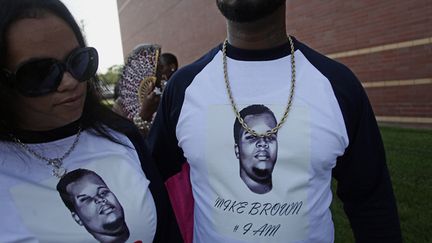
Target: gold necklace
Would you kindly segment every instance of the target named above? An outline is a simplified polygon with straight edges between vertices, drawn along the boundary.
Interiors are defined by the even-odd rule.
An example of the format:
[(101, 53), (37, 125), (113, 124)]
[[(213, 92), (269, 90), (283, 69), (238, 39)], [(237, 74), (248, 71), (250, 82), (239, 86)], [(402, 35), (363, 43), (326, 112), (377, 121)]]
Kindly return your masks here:
[(19, 139), (13, 135), (11, 133), (10, 135), (14, 142), (21, 146), (22, 148), (37, 158), (41, 160), (46, 161), (48, 165), (52, 166), (52, 175), (61, 178), (67, 173), (67, 170), (62, 166), (63, 164), (63, 160), (70, 155), (70, 154), (75, 148), (79, 140), (82, 131), (81, 126), (80, 126), (77, 134), (71, 146), (63, 155), (63, 156), (56, 158), (48, 158), (39, 154), (35, 151), (31, 149), (28, 145), (24, 143)]
[(231, 104), (234, 112), (239, 122), (246, 131), (256, 137), (268, 137), (272, 135), (277, 133), (282, 126), (286, 120), (289, 112), (291, 108), (293, 100), (295, 85), (296, 78), (295, 73), (294, 47), (293, 42), (290, 36), (288, 34), (288, 39), (290, 44), (291, 50), (291, 84), (290, 93), (287, 105), (282, 118), (276, 126), (270, 130), (264, 133), (258, 133), (254, 130), (249, 127), (241, 116), (238, 110), (232, 94), (228, 76), (227, 63), (227, 57), (226, 50), (228, 41), (229, 40), (225, 39), (222, 50), (223, 56), (223, 66), (224, 76), (226, 87)]

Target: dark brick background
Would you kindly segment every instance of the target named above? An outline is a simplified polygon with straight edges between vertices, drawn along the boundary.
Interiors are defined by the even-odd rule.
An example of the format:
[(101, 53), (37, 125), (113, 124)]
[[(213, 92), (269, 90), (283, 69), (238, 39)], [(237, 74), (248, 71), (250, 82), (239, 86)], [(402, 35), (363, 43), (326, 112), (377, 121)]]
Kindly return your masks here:
[[(329, 54), (432, 37), (432, 0), (382, 0), (378, 1), (374, 0), (288, 0), (287, 5), (287, 31), (303, 42), (324, 54)], [(160, 43), (164, 52), (173, 52), (179, 59), (181, 66), (191, 62), (221, 42), (226, 37), (225, 21), (218, 11), (214, 0), (117, 0), (118, 8), (122, 7), (123, 3), (129, 2), (119, 13), (123, 46), (123, 50), (126, 56), (138, 43)], [(425, 45), (341, 58), (337, 59), (352, 69), (362, 82), (432, 78), (432, 44)], [(420, 85), (371, 88), (366, 89), (376, 114), (380, 116), (432, 117), (432, 84)]]

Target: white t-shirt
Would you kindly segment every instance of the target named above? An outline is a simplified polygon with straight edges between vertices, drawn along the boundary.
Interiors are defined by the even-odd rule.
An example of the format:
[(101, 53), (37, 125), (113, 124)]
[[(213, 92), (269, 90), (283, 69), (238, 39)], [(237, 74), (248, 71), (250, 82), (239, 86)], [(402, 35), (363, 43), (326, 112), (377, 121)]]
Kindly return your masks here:
[[(286, 121), (270, 141), (254, 138), (235, 126), (236, 117), (228, 97), (224, 77), (221, 46), (216, 47), (200, 59), (176, 72), (169, 82), (162, 99), (149, 139), (153, 155), (167, 183), (171, 199), (187, 242), (220, 243), (270, 242), (275, 243), (321, 243), (334, 241), (334, 228), (329, 207), (332, 200), (331, 184), (332, 174), (339, 180), (340, 196), (346, 203), (348, 215), (354, 224), (361, 221), (355, 229), (355, 233), (370, 234), (368, 227), (375, 227), (397, 232), (398, 220), (385, 163), (384, 152), (374, 116), (360, 83), (348, 68), (315, 52), (295, 39), (295, 69), (296, 79), (293, 102)], [(227, 66), (231, 89), (238, 111), (244, 110), (249, 116), (244, 117), (252, 127), (262, 132), (271, 129), (280, 121), (287, 106), (291, 83), (291, 63), (290, 46), (287, 44), (270, 50), (251, 51), (228, 46)], [(372, 220), (365, 222), (361, 211), (375, 210), (374, 206), (356, 198), (369, 197), (375, 187), (384, 194), (372, 196), (375, 201), (389, 204), (372, 213), (368, 212)], [(388, 214), (389, 227), (380, 225), (382, 215)], [(369, 226), (362, 223), (374, 221)], [(184, 193), (178, 193), (180, 187)]]
[[(63, 167), (67, 169), (68, 173), (63, 179), (74, 173), (77, 174), (71, 180), (68, 190), (74, 185), (71, 200), (78, 202), (72, 210), (68, 209), (60, 196), (59, 192), (56, 188), (60, 178), (51, 175), (52, 168), (43, 161), (36, 158), (14, 142), (0, 142), (0, 242), (95, 242), (102, 239), (93, 236), (95, 231), (110, 234), (119, 234), (124, 242), (153, 242), (157, 225), (157, 217), (155, 201), (149, 187), (150, 181), (143, 172), (139, 158), (134, 146), (127, 137), (110, 129), (110, 133), (125, 145), (118, 144), (83, 130), (75, 148), (63, 162)], [(61, 157), (70, 147), (77, 135), (73, 135), (47, 142), (29, 143), (28, 146), (39, 154), (49, 158)]]

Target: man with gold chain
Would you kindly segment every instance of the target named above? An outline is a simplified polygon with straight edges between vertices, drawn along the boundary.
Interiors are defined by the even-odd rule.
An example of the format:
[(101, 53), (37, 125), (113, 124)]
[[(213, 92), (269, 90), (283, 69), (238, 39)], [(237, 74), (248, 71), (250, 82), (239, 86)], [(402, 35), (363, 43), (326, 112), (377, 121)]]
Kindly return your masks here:
[[(331, 182), (333, 176), (338, 182), (337, 194), (344, 204), (344, 208), (351, 224), (356, 242), (402, 242), (398, 215), (379, 130), (373, 112), (363, 88), (355, 76), (347, 67), (318, 53), (293, 37), (287, 34), (285, 18), (286, 6), (285, 0), (216, 0), (218, 7), (227, 20), (227, 39), (200, 59), (176, 72), (165, 90), (149, 139), (152, 153), (164, 177), (185, 242), (225, 243), (258, 242), (287, 243), (334, 242), (334, 229), (330, 207), (332, 199)], [(262, 114), (243, 115), (242, 110), (250, 106), (267, 107), (276, 118), (276, 122), (264, 119)], [(269, 163), (271, 154), (262, 148), (270, 145), (264, 141), (275, 140), (277, 135), (277, 143), (273, 163)], [(267, 190), (254, 190), (253, 183), (271, 179)], [(242, 173), (244, 164), (250, 166), (246, 172), (250, 175), (250, 184), (244, 183)], [(242, 139), (233, 141), (233, 135)]]

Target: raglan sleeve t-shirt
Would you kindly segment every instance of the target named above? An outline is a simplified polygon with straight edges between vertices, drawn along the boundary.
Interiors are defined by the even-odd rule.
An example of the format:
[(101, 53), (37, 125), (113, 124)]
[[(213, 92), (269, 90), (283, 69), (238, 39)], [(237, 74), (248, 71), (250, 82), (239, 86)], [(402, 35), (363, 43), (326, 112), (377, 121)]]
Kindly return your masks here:
[[(148, 139), (152, 153), (165, 181), (185, 242), (215, 242), (243, 243), (248, 242), (297, 243), (334, 242), (334, 230), (331, 213), (329, 208), (332, 201), (331, 181), (333, 176), (338, 182), (337, 193), (344, 203), (344, 207), (352, 226), (357, 242), (401, 242), (400, 227), (390, 180), (386, 166), (382, 142), (372, 109), (360, 82), (348, 68), (318, 53), (294, 39), (295, 81), (294, 97), (286, 121), (274, 136), (266, 138), (255, 138), (239, 127), (227, 91), (223, 68), (223, 55), (220, 45), (195, 62), (177, 71), (169, 81)], [(230, 87), (238, 112), (248, 114), (245, 118), (251, 127), (265, 131), (275, 126), (282, 118), (287, 106), (291, 90), (292, 66), (290, 45), (286, 44), (272, 49), (255, 51), (239, 49), (229, 45), (227, 49), (227, 69)]]

